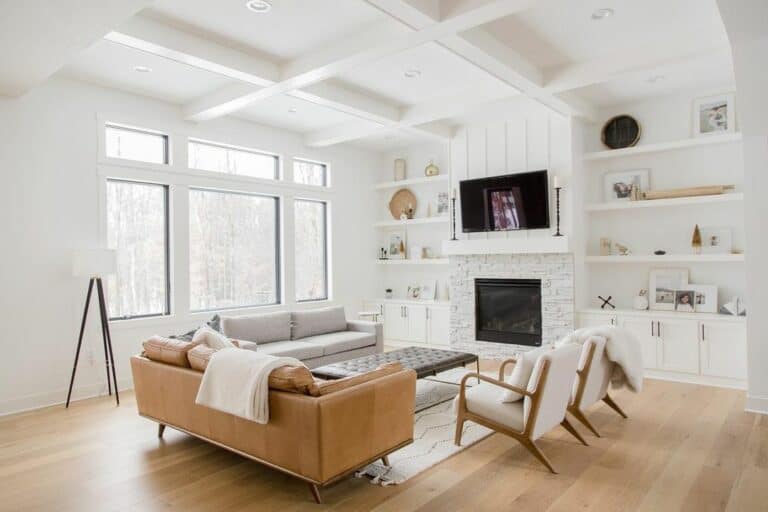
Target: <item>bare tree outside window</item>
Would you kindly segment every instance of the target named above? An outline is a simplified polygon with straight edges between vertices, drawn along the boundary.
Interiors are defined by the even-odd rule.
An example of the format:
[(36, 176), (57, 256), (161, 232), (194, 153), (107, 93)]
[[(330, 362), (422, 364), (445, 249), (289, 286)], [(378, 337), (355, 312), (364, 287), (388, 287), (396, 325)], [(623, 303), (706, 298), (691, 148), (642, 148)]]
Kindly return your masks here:
[(167, 206), (168, 188), (162, 185), (114, 180), (108, 180), (106, 189), (107, 223), (107, 242), (109, 247), (117, 250), (117, 272), (107, 279), (109, 315), (113, 319), (169, 314), (168, 282), (167, 237), (168, 229)]
[(190, 168), (258, 178), (275, 180), (279, 178), (279, 160), (278, 156), (251, 150), (195, 140), (190, 140), (188, 146)]
[(308, 301), (328, 299), (328, 260), (327, 237), (327, 207), (326, 202), (296, 199), (294, 203), (295, 249), (295, 292), (297, 301)]
[(296, 183), (319, 186), (328, 186), (328, 172), (326, 164), (299, 159), (293, 159), (293, 168), (294, 182)]
[(189, 195), (190, 251), (190, 306), (193, 311), (198, 311), (275, 304), (279, 302), (279, 238), (278, 199), (272, 196), (254, 195), (197, 189), (191, 189)]
[(118, 158), (158, 164), (168, 164), (168, 139), (167, 135), (131, 128), (107, 124), (105, 130), (105, 151), (107, 157)]

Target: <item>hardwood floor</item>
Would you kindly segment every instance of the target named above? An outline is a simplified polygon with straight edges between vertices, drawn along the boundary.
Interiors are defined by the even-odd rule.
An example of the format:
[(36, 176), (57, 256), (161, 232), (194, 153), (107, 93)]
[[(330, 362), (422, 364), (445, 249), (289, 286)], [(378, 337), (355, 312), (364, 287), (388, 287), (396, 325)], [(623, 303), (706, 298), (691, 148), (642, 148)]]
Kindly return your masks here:
[(767, 511), (768, 507), (768, 417), (743, 412), (744, 392), (648, 379), (642, 395), (619, 392), (614, 396), (630, 417), (625, 421), (603, 404), (590, 410), (589, 416), (604, 437), (597, 439), (578, 426), (591, 446), (582, 446), (561, 428), (542, 438), (539, 444), (561, 473), (553, 476), (513, 439), (496, 434), (400, 486), (378, 487), (363, 479), (349, 478), (323, 491), (324, 505), (314, 505), (305, 483), (168, 428), (159, 441), (156, 424), (138, 417), (132, 393), (123, 393), (119, 409), (109, 397), (77, 402), (66, 411), (62, 406), (0, 418), (0, 511), (84, 511), (153, 510), (214, 511), (322, 510), (345, 511), (526, 511), (673, 511)]

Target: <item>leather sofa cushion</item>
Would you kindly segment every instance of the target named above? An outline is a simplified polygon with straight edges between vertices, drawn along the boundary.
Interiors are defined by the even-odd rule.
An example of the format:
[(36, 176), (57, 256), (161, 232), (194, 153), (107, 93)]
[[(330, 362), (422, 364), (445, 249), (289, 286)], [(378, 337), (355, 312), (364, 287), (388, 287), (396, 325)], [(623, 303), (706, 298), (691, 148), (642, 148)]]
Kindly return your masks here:
[(312, 336), (335, 332), (344, 331), (347, 329), (344, 307), (338, 306), (311, 310), (291, 312), (291, 319), (292, 324), (291, 331), (291, 339), (300, 339)]
[(276, 312), (271, 313), (233, 317), (221, 317), (221, 324), (224, 335), (230, 338), (255, 342), (259, 344), (291, 339), (291, 312)]
[(262, 345), (258, 344), (256, 348), (256, 352), (268, 354), (276, 356), (284, 356), (293, 357), (302, 360), (317, 358), (323, 356), (323, 347), (316, 344), (307, 343), (300, 341), (279, 341)]
[(402, 370), (402, 365), (396, 362), (394, 363), (387, 363), (380, 366), (376, 369), (363, 374), (347, 377), (341, 379), (324, 381), (316, 380), (309, 388), (309, 393), (313, 396), (317, 397), (327, 395), (336, 392), (398, 372)]
[(203, 344), (199, 344), (187, 352), (187, 357), (190, 367), (198, 371), (205, 371), (211, 356), (219, 350)]
[(143, 342), (144, 351), (147, 357), (151, 360), (188, 368), (190, 365), (187, 356), (188, 352), (199, 343), (166, 338), (159, 336), (153, 336)]
[(347, 331), (337, 332), (324, 334), (302, 338), (302, 342), (315, 344), (323, 347), (323, 355), (330, 355), (375, 345), (376, 343), (376, 335), (365, 332)]

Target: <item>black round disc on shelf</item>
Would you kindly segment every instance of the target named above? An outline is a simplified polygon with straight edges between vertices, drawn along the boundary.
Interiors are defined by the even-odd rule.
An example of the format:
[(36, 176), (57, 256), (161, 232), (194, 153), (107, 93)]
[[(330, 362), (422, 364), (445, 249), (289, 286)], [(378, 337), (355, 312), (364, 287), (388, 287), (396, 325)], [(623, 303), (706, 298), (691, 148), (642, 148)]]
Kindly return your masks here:
[(608, 120), (603, 127), (601, 133), (601, 139), (604, 145), (611, 149), (617, 149), (635, 146), (640, 139), (641, 131), (639, 123), (632, 117), (628, 115), (619, 115)]

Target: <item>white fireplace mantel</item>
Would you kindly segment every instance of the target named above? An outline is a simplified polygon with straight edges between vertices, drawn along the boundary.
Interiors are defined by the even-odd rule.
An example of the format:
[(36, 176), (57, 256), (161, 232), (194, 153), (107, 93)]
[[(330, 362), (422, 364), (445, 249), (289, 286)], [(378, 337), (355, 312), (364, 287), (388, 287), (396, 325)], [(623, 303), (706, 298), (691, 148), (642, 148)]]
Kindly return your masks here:
[(499, 238), (447, 241), (443, 241), (442, 246), (443, 256), (472, 255), (509, 254), (562, 254), (571, 252), (568, 237), (564, 236), (556, 237), (550, 236), (522, 238)]

